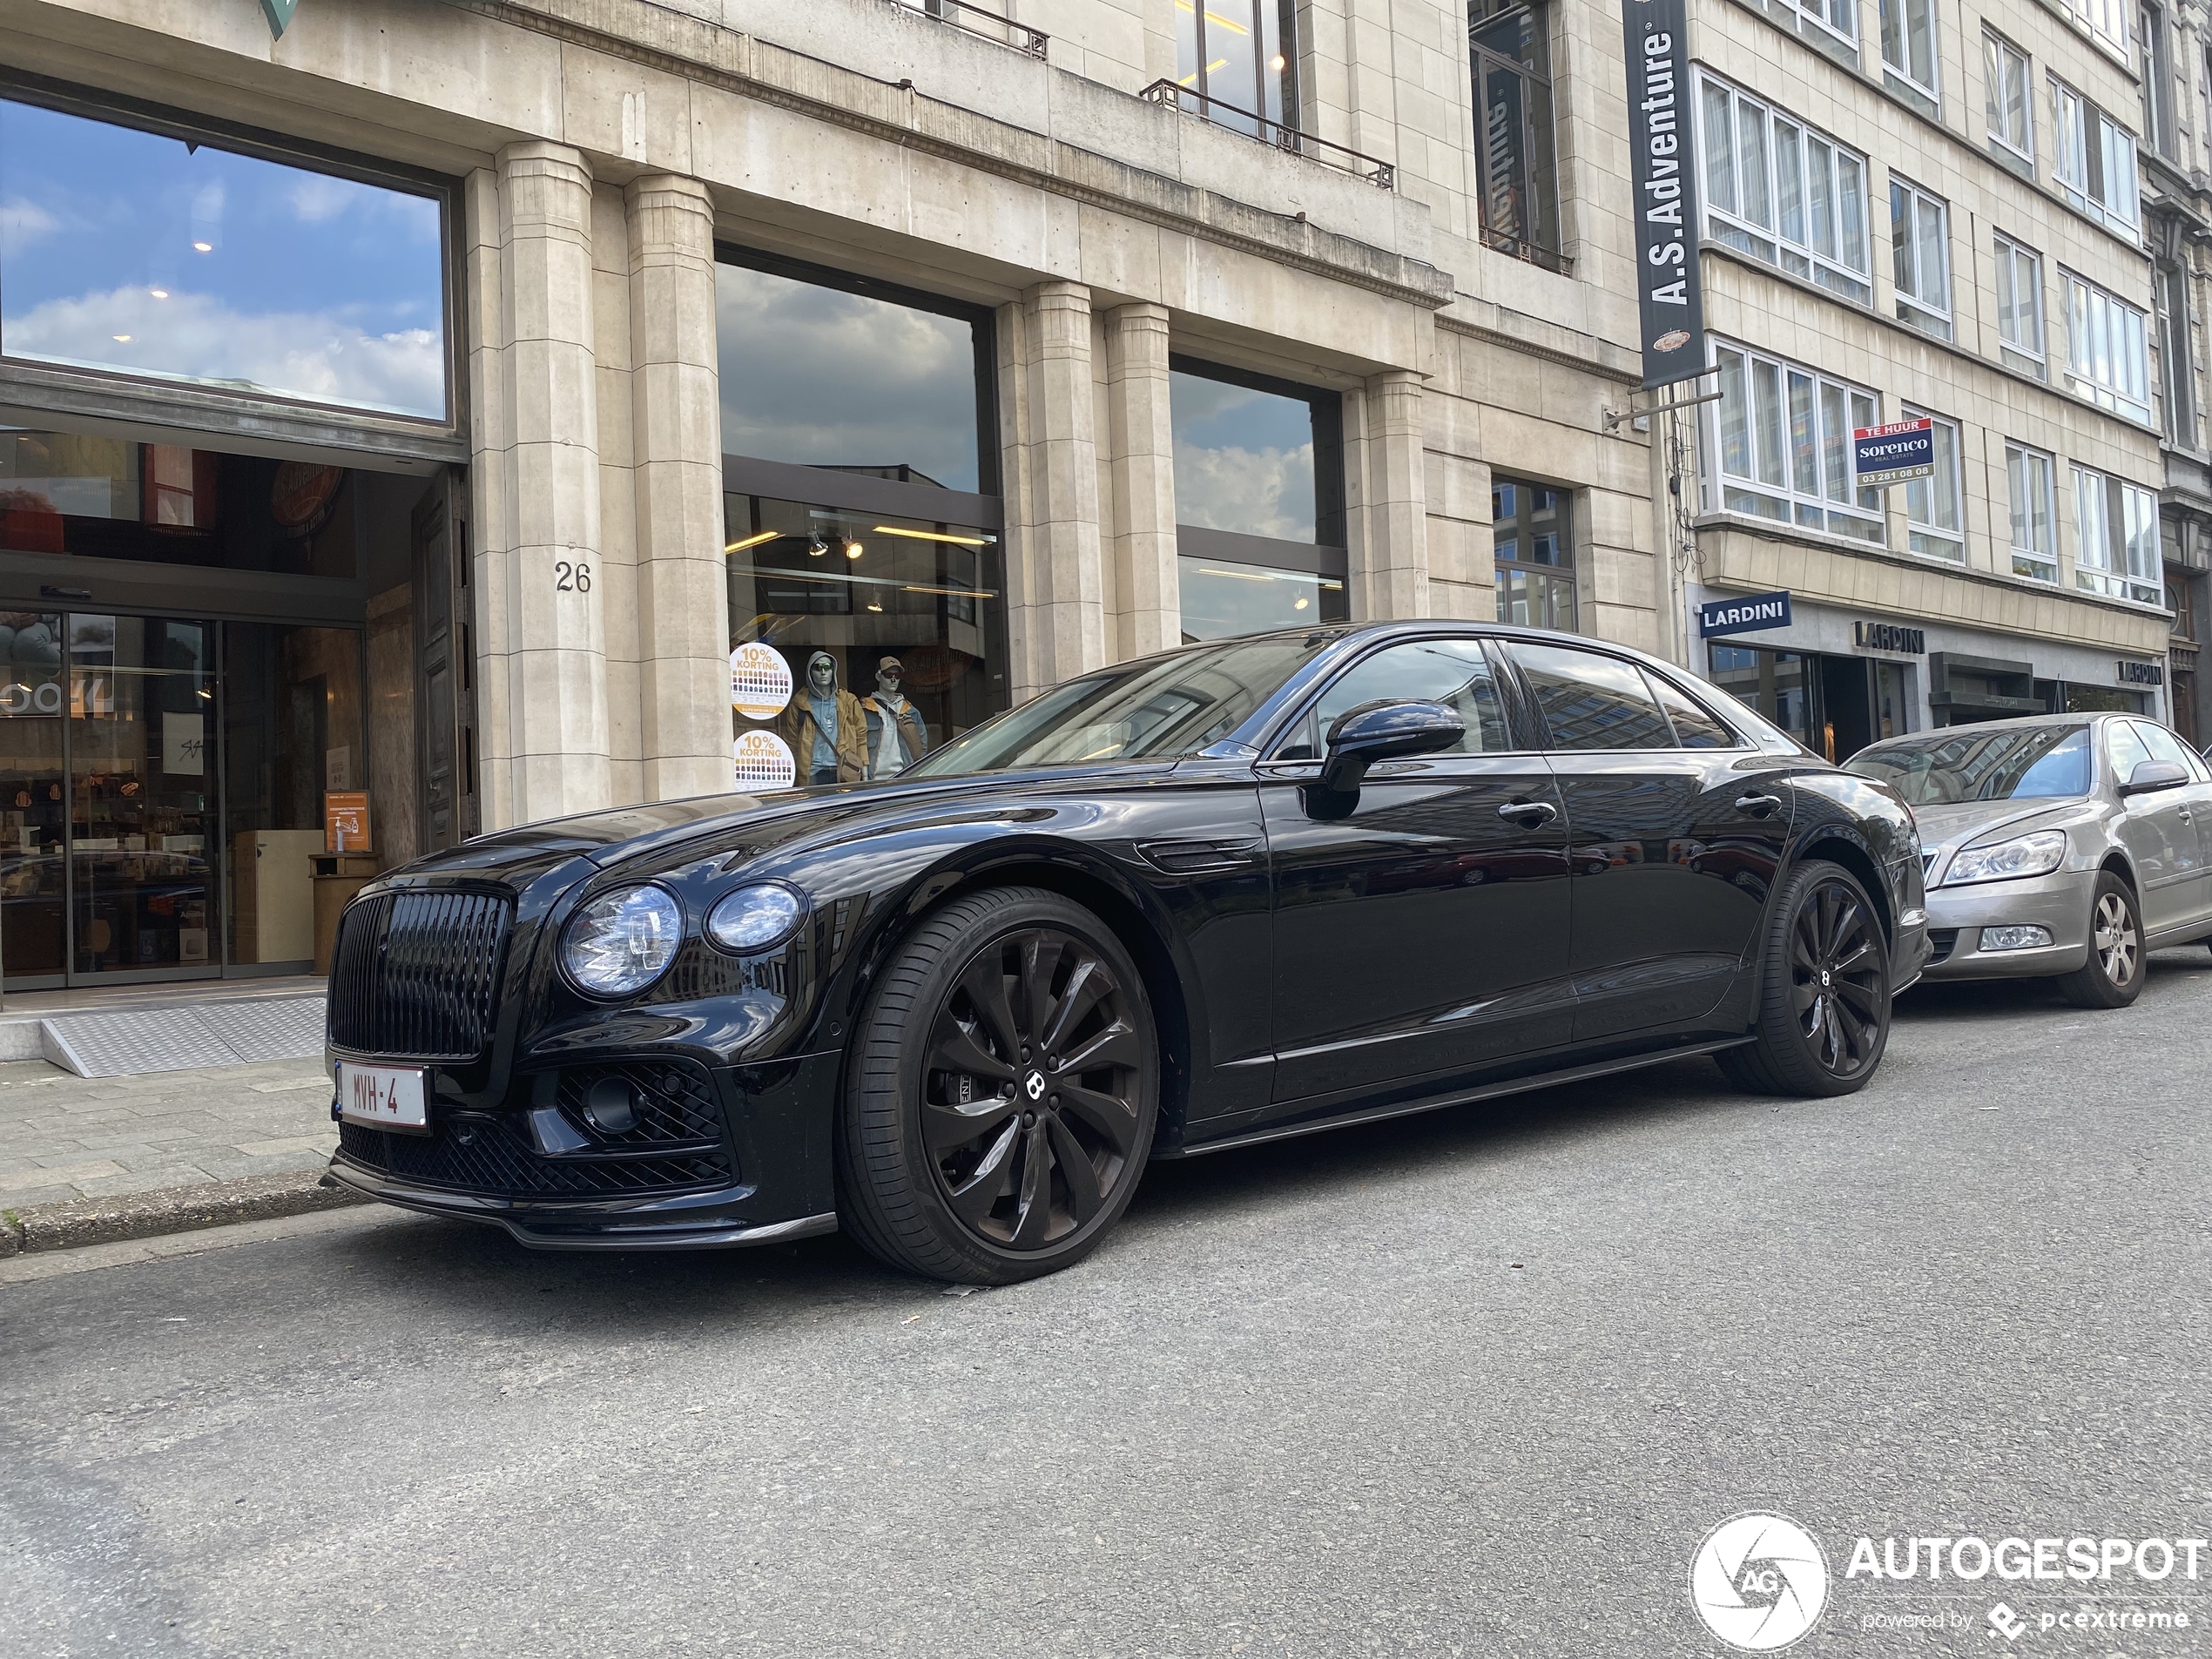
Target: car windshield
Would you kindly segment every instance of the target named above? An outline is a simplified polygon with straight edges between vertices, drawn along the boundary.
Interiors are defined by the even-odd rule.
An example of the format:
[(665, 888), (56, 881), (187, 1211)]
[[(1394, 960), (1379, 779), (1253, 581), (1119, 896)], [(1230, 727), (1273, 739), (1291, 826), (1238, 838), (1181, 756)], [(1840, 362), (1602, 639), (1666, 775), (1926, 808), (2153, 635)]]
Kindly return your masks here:
[(2088, 727), (2085, 725), (2058, 726), (1989, 727), (1888, 743), (1859, 752), (1848, 760), (1845, 769), (1892, 786), (1908, 803), (1917, 806), (2034, 798), (2076, 798), (2088, 793), (2092, 773)]
[(1254, 637), (1139, 661), (1069, 682), (954, 738), (907, 772), (905, 776), (945, 776), (1013, 769), (1175, 759), (1197, 752), (1231, 732), (1332, 637), (1316, 634)]

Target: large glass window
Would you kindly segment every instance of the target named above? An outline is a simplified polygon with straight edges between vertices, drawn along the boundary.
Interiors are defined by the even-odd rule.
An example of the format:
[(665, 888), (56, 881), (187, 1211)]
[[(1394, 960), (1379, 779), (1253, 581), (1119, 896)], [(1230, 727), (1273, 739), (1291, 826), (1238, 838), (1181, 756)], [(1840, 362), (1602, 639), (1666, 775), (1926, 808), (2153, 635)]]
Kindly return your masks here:
[(1803, 653), (1716, 644), (1709, 645), (1710, 676), (1717, 685), (1801, 743), (1814, 748), (1820, 735), (1814, 730), (1811, 660)]
[(1947, 204), (1893, 175), (1892, 187), (1893, 274), (1897, 316), (1924, 331), (1947, 341), (1952, 334)]
[(2069, 386), (2078, 395), (2101, 407), (2147, 425), (2151, 421), (2146, 313), (2071, 273), (2064, 273), (2069, 318)]
[(2000, 354), (2006, 366), (2047, 379), (2041, 259), (2035, 252), (1999, 233), (1993, 241)]
[(2196, 448), (2196, 419), (2195, 405), (2194, 354), (2190, 348), (2190, 274), (2180, 263), (2160, 260), (2155, 268), (2155, 287), (2159, 335), (2161, 402), (2165, 435), (2180, 447)]
[(2070, 204), (2093, 218), (2131, 233), (2141, 225), (2135, 141), (2127, 130), (2069, 86), (2054, 79), (2053, 83), (2055, 138), (2052, 175)]
[(2067, 6), (2076, 18), (2087, 28), (2099, 43), (2125, 60), (2128, 55), (2129, 41), (2128, 21), (2128, 0), (2067, 0)]
[(1184, 556), (1178, 560), (1183, 638), (1185, 643), (1230, 637), (1310, 624), (1345, 621), (1349, 616), (1345, 577), (1197, 556)]
[(1935, 0), (1879, 0), (1883, 63), (1889, 74), (1904, 82), (1910, 91), (1920, 94), (1932, 104), (1939, 98)]
[(1503, 475), (1494, 475), (1492, 486), (1497, 617), (1502, 622), (1572, 631), (1575, 627), (1576, 606), (1572, 493)]
[(2030, 58), (2009, 41), (1993, 34), (1985, 34), (1983, 41), (1987, 138), (2006, 156), (2033, 170), (2033, 152)]
[[(1960, 563), (1965, 562), (1959, 456), (1959, 429), (1953, 421), (1933, 416), (1932, 429), (1935, 471), (1932, 476), (1906, 480), (1904, 493), (1911, 550), (1922, 556)], [(1923, 412), (1907, 408), (1905, 419), (1922, 418)]]
[(981, 314), (948, 302), (940, 307), (901, 289), (767, 261), (738, 263), (726, 254), (717, 268), (717, 324), (723, 450), (726, 455), (816, 467), (978, 493), (996, 493), (984, 374), (989, 327)]
[(1700, 73), (1701, 142), (1709, 234), (1723, 243), (1862, 303), (1871, 301), (1865, 163), (1859, 155), (1728, 84)]
[(1174, 0), (1177, 35), (1177, 84), (1209, 101), (1203, 112), (1217, 123), (1258, 136), (1261, 131), (1253, 116), (1294, 127), (1298, 124), (1295, 82), (1297, 46), (1295, 0)]
[(1714, 408), (1708, 451), (1718, 476), (1708, 478), (1722, 510), (1749, 513), (1878, 544), (1884, 540), (1882, 492), (1853, 487), (1852, 431), (1880, 422), (1878, 395), (1788, 362), (1725, 344), (1715, 346), (1720, 397)]
[(2051, 455), (2022, 445), (2007, 443), (2006, 451), (2011, 531), (2012, 572), (2017, 576), (2055, 584), (2058, 579), (2054, 497), (2054, 461)]
[(247, 155), (203, 138), (162, 134), (13, 100), (0, 101), (0, 356), (439, 421), (448, 414), (443, 209), (442, 198)]
[(1521, 5), (1498, 13), (1484, 0), (1469, 0), (1469, 37), (1474, 92), (1480, 212), (1485, 241), (1514, 254), (1557, 253), (1559, 239), (1554, 118), (1548, 38), (1551, 10), (1546, 4)]
[(2163, 585), (2159, 534), (2158, 498), (2154, 492), (2077, 465), (2074, 469), (2077, 515), (2076, 585), (2080, 590), (2153, 605), (2162, 604)]

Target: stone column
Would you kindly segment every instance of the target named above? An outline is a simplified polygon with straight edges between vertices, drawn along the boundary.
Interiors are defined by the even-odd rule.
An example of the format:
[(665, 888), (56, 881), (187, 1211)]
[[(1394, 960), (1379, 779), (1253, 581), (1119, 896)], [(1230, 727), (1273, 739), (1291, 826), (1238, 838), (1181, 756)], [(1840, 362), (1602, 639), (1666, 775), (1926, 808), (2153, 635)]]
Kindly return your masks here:
[(633, 434), (636, 481), (641, 744), (645, 799), (664, 800), (731, 788), (732, 719), (727, 660), (730, 650), (723, 528), (712, 206), (705, 187), (694, 179), (654, 173), (627, 186)]
[(1134, 302), (1107, 314), (1109, 467), (1115, 530), (1110, 553), (1119, 606), (1110, 640), (1114, 659), (1126, 660), (1178, 645), (1181, 631), (1169, 361), (1170, 318), (1165, 307)]
[(1417, 617), (1428, 615), (1426, 489), (1422, 411), (1422, 377), (1411, 370), (1389, 370), (1369, 378), (1361, 390), (1345, 395), (1347, 436), (1347, 511), (1352, 616), (1361, 621)]
[(1009, 458), (1017, 473), (1006, 492), (1013, 696), (1017, 702), (1106, 661), (1089, 289), (1079, 283), (1053, 280), (1031, 288), (1011, 313), (1013, 339), (1003, 376), (1008, 392)]
[(492, 395), (501, 408), (504, 448), (488, 458), (499, 474), (500, 540), (484, 550), (498, 591), (486, 595), (498, 631), (489, 645), (505, 658), (505, 728), (497, 747), (509, 774), (504, 820), (516, 823), (610, 805), (609, 740), (599, 547), (600, 516), (590, 248), (591, 177), (583, 156), (567, 146), (534, 141), (508, 145), (498, 156), (502, 347)]

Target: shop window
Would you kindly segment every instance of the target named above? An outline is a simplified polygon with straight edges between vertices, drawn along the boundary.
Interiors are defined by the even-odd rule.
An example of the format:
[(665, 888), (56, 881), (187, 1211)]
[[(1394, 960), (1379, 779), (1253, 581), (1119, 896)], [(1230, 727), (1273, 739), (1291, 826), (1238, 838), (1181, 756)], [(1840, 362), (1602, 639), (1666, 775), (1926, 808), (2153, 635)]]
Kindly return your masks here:
[(2151, 424), (2146, 313), (2069, 272), (2062, 273), (2067, 293), (2069, 327), (2068, 384), (2073, 391), (2098, 406), (2147, 425)]
[(1872, 300), (1865, 160), (1838, 143), (1730, 85), (1700, 71), (1700, 138), (1709, 233), (1713, 239), (1863, 304)]
[(1478, 199), (1483, 238), (1491, 246), (1542, 263), (1555, 264), (1560, 241), (1554, 108), (1548, 50), (1551, 8), (1542, 3), (1500, 10), (1483, 0), (1469, 0), (1469, 37), (1475, 105)]
[(1814, 729), (1813, 683), (1809, 659), (1804, 653), (1715, 644), (1709, 645), (1710, 675), (1715, 684), (1809, 748), (1815, 747), (1818, 735)]
[(442, 422), (448, 411), (444, 201), (441, 194), (266, 159), (193, 132), (149, 131), (12, 99), (0, 99), (0, 199), (8, 219), (0, 243), (0, 356)]
[(2011, 532), (2011, 567), (2013, 575), (2054, 584), (2058, 580), (2054, 496), (2055, 463), (2052, 456), (2021, 445), (2007, 443), (2006, 453)]
[(2033, 175), (2034, 152), (2033, 149), (2030, 57), (2027, 54), (2000, 36), (1986, 33), (1983, 40), (1987, 138), (2000, 159), (2006, 159)]
[(1851, 473), (1851, 430), (1880, 422), (1878, 395), (1798, 366), (1725, 344), (1715, 347), (1720, 395), (1712, 413), (1707, 452), (1714, 457), (1716, 475), (1707, 480), (1722, 510), (1750, 514), (1877, 544), (1885, 541), (1881, 491), (1855, 489)]
[[(1950, 421), (1935, 416), (1932, 428), (1935, 471), (1931, 476), (1906, 481), (1904, 491), (1910, 549), (1916, 554), (1963, 563), (1965, 560), (1959, 427)], [(1920, 419), (1923, 412), (1906, 408), (1905, 419)]]
[(1886, 78), (1903, 84), (1900, 89), (1909, 99), (1925, 105), (1932, 114), (1939, 99), (1936, 11), (1935, 0), (1879, 0), (1882, 56)]
[(2074, 469), (2077, 531), (2075, 583), (2079, 590), (2155, 606), (2162, 604), (2164, 587), (2159, 532), (2158, 501), (2156, 493), (2077, 465)]
[(2053, 79), (2055, 132), (2053, 178), (2069, 203), (2091, 217), (2132, 235), (2141, 224), (2135, 141), (2126, 130), (2073, 88)]
[(1893, 175), (1891, 187), (1893, 270), (1896, 312), (1898, 319), (1940, 339), (1950, 340), (1952, 333), (1947, 204)]
[(1255, 137), (1263, 134), (1258, 117), (1268, 122), (1297, 126), (1295, 0), (1175, 0), (1177, 36), (1177, 84), (1206, 101), (1202, 111), (1217, 123)]
[(1573, 631), (1577, 624), (1572, 493), (1521, 479), (1494, 474), (1492, 493), (1497, 617), (1501, 622)]
[(1178, 560), (1182, 613), (1182, 634), (1184, 643), (1224, 638), (1319, 623), (1348, 620), (1345, 577), (1185, 556)]
[(2009, 367), (2046, 380), (2047, 373), (2041, 260), (2033, 251), (1999, 233), (1994, 238), (1994, 273), (1998, 306), (1998, 322), (2001, 360)]

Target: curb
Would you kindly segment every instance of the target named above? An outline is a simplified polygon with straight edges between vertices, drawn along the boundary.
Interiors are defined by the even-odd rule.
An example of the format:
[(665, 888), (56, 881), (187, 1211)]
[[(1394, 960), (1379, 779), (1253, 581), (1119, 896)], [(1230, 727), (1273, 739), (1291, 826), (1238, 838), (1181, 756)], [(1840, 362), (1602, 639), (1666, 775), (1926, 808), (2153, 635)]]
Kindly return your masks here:
[(0, 1258), (159, 1236), (181, 1231), (296, 1215), (369, 1202), (365, 1196), (341, 1185), (323, 1184), (327, 1178), (320, 1169), (281, 1172), (106, 1197), (64, 1201), (0, 1213)]

